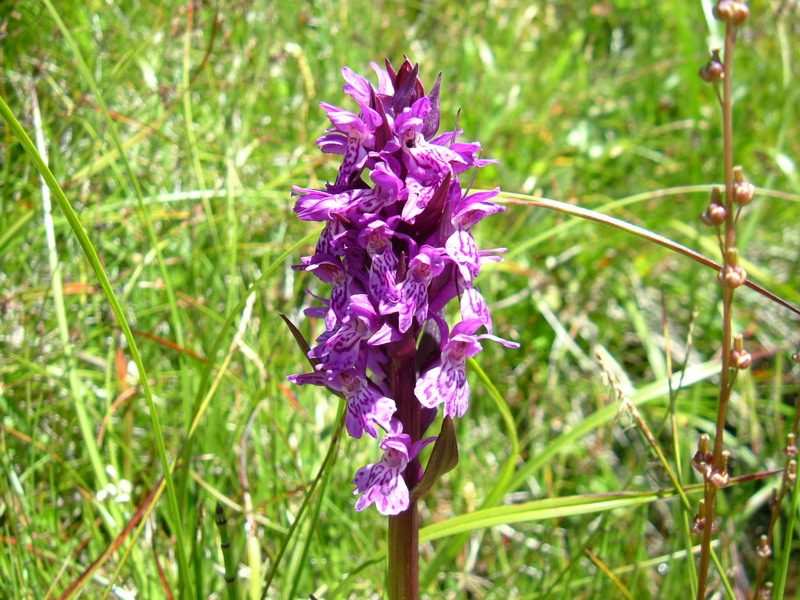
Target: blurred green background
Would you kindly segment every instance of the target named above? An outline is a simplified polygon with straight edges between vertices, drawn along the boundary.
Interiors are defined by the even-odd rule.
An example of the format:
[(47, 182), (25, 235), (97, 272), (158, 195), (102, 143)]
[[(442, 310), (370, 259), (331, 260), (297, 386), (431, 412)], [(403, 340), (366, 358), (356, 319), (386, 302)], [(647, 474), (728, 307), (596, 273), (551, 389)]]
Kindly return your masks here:
[[(39, 130), (52, 169), (95, 247), (140, 346), (170, 459), (177, 457), (203, 398), (208, 401), (176, 475), (179, 529), (165, 499), (86, 579), (79, 578), (134, 518), (161, 474), (150, 414), (121, 331), (63, 214), (54, 206), (50, 240), (37, 170), (6, 124), (2, 124), (0, 224), (0, 598), (56, 598), (75, 583), (86, 598), (222, 598), (226, 594), (213, 513), (219, 499), (228, 516), (239, 598), (259, 598), (263, 579), (284, 543), (288, 549), (268, 593), (269, 598), (380, 598), (384, 584), (385, 521), (376, 511), (354, 512), (350, 481), (357, 468), (378, 458), (373, 444), (345, 438), (290, 540), (287, 536), (335, 433), (338, 400), (316, 389), (293, 388), (283, 379), (308, 367), (278, 313), (285, 312), (310, 339), (322, 330), (302, 317), (313, 281), (289, 268), (313, 248), (313, 240), (280, 257), (314, 227), (293, 217), (290, 186), (319, 187), (334, 176), (338, 158), (320, 154), (314, 142), (328, 124), (318, 102), (356, 108), (341, 91), (343, 65), (372, 78), (369, 62), (410, 56), (429, 87), (442, 71), (442, 127), (456, 123), (500, 165), (481, 170), (474, 186), (538, 195), (608, 212), (717, 258), (715, 234), (699, 222), (711, 184), (722, 180), (720, 119), (714, 90), (696, 77), (714, 39), (701, 2), (366, 2), (262, 2), (6, 1), (0, 4), (0, 93), (31, 137)], [(497, 500), (505, 504), (582, 494), (670, 487), (664, 470), (617, 401), (637, 389), (656, 390), (639, 409), (685, 483), (698, 482), (688, 463), (700, 431), (712, 431), (716, 408), (713, 364), (671, 402), (665, 384), (668, 356), (675, 372), (716, 359), (720, 341), (720, 295), (714, 272), (637, 237), (540, 209), (513, 205), (477, 230), (481, 247), (509, 247), (505, 263), (486, 267), (479, 282), (495, 314), (495, 333), (523, 344), (517, 352), (488, 345), (478, 360), (508, 407), (508, 422), (473, 369), (471, 411), (458, 425), (462, 461), (423, 502), (423, 526), (477, 510), (496, 487), (506, 460), (517, 475)], [(632, 598), (684, 598), (690, 592), (682, 524), (692, 517), (673, 499), (615, 511), (509, 523), (423, 544), (424, 590), (429, 598), (624, 598), (624, 593), (585, 551), (615, 573)], [(763, 193), (743, 212), (739, 240), (751, 277), (794, 303), (800, 303), (798, 74), (800, 22), (795, 2), (753, 2), (751, 20), (740, 34), (735, 63), (735, 160)], [(729, 429), (735, 475), (780, 467), (799, 385), (786, 353), (798, 343), (797, 318), (747, 289), (738, 294), (736, 323), (756, 361), (738, 383)], [(768, 519), (765, 500), (774, 478), (734, 486), (721, 496), (721, 557), (735, 587), (745, 591), (757, 565), (754, 546)], [(233, 351), (247, 289), (257, 281), (255, 302)]]

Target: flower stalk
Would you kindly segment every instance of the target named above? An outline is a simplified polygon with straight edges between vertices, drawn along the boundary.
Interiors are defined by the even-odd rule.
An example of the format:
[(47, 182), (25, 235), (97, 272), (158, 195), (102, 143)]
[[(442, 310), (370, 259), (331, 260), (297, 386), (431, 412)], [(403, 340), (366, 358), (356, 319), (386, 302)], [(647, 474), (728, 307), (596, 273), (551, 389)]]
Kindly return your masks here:
[[(723, 157), (725, 189), (723, 206), (719, 201), (721, 194), (713, 192), (711, 204), (703, 216), (703, 221), (717, 227), (723, 264), (718, 278), (722, 287), (723, 321), (722, 364), (713, 452), (702, 451), (702, 447), (708, 443), (701, 440), (701, 448), (695, 458), (695, 467), (699, 467), (704, 477), (705, 491), (696, 525), (702, 537), (698, 579), (697, 600), (704, 600), (706, 596), (712, 537), (716, 528), (714, 521), (717, 490), (728, 483), (727, 465), (729, 454), (724, 448), (724, 434), (731, 393), (737, 369), (749, 367), (749, 360), (742, 358), (744, 352), (740, 337), (734, 349), (733, 322), (733, 306), (735, 289), (746, 282), (746, 274), (738, 263), (738, 250), (736, 246), (736, 228), (742, 205), (752, 200), (752, 192), (745, 202), (737, 203), (737, 184), (734, 173), (732, 109), (733, 59), (737, 30), (749, 17), (749, 8), (740, 0), (719, 0), (714, 8), (714, 16), (725, 24), (725, 38), (721, 70), (718, 50), (713, 52), (710, 62), (701, 70), (700, 77), (715, 85), (721, 109), (723, 129)], [(722, 84), (721, 97), (718, 90), (720, 80)]]

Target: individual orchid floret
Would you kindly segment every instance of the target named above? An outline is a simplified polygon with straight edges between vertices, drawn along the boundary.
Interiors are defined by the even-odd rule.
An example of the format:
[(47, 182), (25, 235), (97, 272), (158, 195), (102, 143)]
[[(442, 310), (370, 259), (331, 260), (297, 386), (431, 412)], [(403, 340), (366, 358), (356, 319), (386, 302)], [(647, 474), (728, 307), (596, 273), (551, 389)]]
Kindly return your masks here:
[(347, 314), (338, 330), (324, 339), (324, 343), (311, 351), (310, 357), (319, 359), (328, 370), (343, 371), (352, 367), (361, 362), (359, 355), (367, 349), (362, 348), (362, 342), (374, 346), (382, 345), (398, 339), (399, 335), (389, 323), (383, 322), (366, 294), (356, 294), (351, 297), (348, 305)]
[[(455, 262), (462, 277), (467, 282), (471, 281), (479, 275), (481, 265), (485, 260), (485, 252), (479, 252), (474, 238), (471, 232), (473, 226), (486, 216), (505, 210), (504, 206), (488, 201), (499, 193), (499, 188), (491, 191), (472, 194), (460, 201), (453, 212), (451, 222), (455, 230), (447, 240), (445, 246), (449, 257)], [(505, 248), (497, 251), (504, 252)]]
[(447, 240), (445, 246), (447, 254), (454, 262), (463, 280), (469, 282), (478, 276), (480, 269), (480, 260), (476, 243), (471, 233), (466, 230), (456, 230)]
[(404, 334), (412, 325), (414, 318), (421, 324), (427, 320), (427, 316), (429, 304), (428, 299), (428, 288), (433, 278), (441, 274), (444, 268), (441, 249), (426, 245), (419, 250), (421, 251), (409, 263), (405, 279), (400, 286), (400, 298), (398, 306), (399, 318), (399, 331)]
[(409, 505), (409, 489), (402, 476), (409, 462), (413, 460), (425, 446), (434, 441), (436, 437), (431, 437), (412, 443), (411, 436), (403, 433), (390, 433), (380, 443), (380, 447), (385, 453), (379, 463), (370, 464), (362, 468), (356, 473), (353, 483), (357, 487), (353, 494), (363, 494), (356, 503), (356, 510), (360, 511), (375, 503), (380, 513), (384, 515), (395, 515), (407, 509)]
[(376, 425), (388, 431), (392, 417), (396, 411), (396, 405), (393, 399), (387, 397), (373, 384), (366, 377), (360, 376), (353, 371), (346, 371), (339, 374), (335, 379), (338, 386), (347, 399), (348, 403), (345, 422), (349, 434), (356, 439), (361, 438), (362, 432), (366, 432), (370, 437), (377, 439), (378, 433)]
[(359, 440), (364, 432), (371, 437), (378, 439), (378, 426), (387, 431), (391, 430), (393, 416), (396, 410), (395, 402), (383, 394), (377, 386), (355, 369), (350, 369), (336, 373), (317, 372), (288, 376), (288, 380), (298, 385), (304, 385), (309, 384), (327, 387), (341, 393), (347, 401), (347, 408), (345, 422), (349, 434)]
[(483, 324), (478, 318), (460, 322), (453, 328), (449, 340), (444, 344), (439, 363), (427, 371), (418, 381), (415, 387), (415, 395), (422, 405), (431, 408), (444, 404), (444, 412), (446, 416), (462, 417), (467, 410), (470, 391), (466, 376), (465, 366), (467, 358), (471, 358), (483, 350), (479, 340), (488, 339), (498, 342), (509, 348), (514, 348), (520, 345), (489, 334), (472, 335)]
[(391, 237), (392, 233), (383, 221), (374, 221), (359, 233), (359, 241), (361, 246), (365, 248), (370, 259), (368, 291), (372, 294), (373, 298), (379, 299), (381, 305), (394, 304), (399, 294), (395, 281), (398, 260), (392, 248)]
[(348, 216), (376, 193), (369, 189), (344, 190), (337, 193), (332, 193), (320, 190), (307, 189), (294, 186), (293, 194), (300, 197), (293, 208), (301, 220), (326, 222), (337, 216)]
[(362, 116), (360, 117), (351, 112), (324, 103), (320, 104), (327, 114), (335, 128), (317, 140), (320, 147), (323, 152), (342, 154), (344, 158), (333, 189), (344, 189), (348, 183), (352, 174), (364, 167), (370, 149), (374, 147), (373, 131), (383, 123), (380, 115), (366, 104), (361, 104)]
[(491, 203), (490, 199), (496, 197), (500, 192), (499, 187), (493, 190), (484, 192), (477, 192), (469, 195), (462, 199), (453, 210), (452, 223), (456, 228), (470, 230), (477, 223), (485, 217), (505, 210), (505, 206), (492, 201)]
[(313, 257), (304, 259), (303, 264), (295, 266), (295, 270), (303, 270), (313, 273), (322, 281), (331, 286), (331, 295), (330, 300), (322, 300), (328, 307), (325, 316), (326, 327), (330, 330), (334, 328), (337, 322), (345, 318), (347, 305), (351, 294), (351, 283), (352, 278), (344, 269), (340, 258), (332, 255), (318, 254)]

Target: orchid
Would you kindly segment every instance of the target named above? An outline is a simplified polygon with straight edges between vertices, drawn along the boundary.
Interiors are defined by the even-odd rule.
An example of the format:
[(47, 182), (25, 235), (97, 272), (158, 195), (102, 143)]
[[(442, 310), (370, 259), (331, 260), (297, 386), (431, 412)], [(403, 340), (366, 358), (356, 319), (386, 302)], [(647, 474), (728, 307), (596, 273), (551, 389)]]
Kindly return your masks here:
[[(312, 255), (294, 268), (311, 273), (332, 288), (329, 297), (318, 297), (322, 305), (305, 310), (308, 316), (324, 318), (325, 328), (308, 355), (316, 364), (314, 372), (290, 376), (292, 383), (325, 386), (342, 394), (347, 402), (345, 423), (350, 436), (376, 438), (383, 458), (360, 469), (354, 478), (357, 511), (374, 503), (383, 515), (400, 515), (412, 507), (409, 493), (424, 475), (418, 456), (421, 449), (436, 438), (422, 438), (441, 405), (445, 416), (463, 417), (470, 401), (465, 362), (482, 350), (480, 340), (493, 340), (512, 348), (519, 345), (493, 335), (490, 311), (476, 284), (483, 264), (501, 260), (505, 249), (479, 250), (471, 229), (485, 217), (505, 209), (493, 200), (500, 190), (464, 194), (457, 175), (496, 162), (480, 158), (481, 144), (459, 142), (460, 130), (439, 133), (441, 75), (427, 95), (418, 75), (418, 67), (406, 59), (397, 71), (387, 60), (384, 68), (371, 64), (378, 77), (377, 88), (365, 78), (344, 67), (345, 91), (358, 105), (358, 114), (322, 102), (332, 126), (317, 141), (322, 151), (343, 156), (335, 181), (323, 190), (294, 187), (295, 211), (300, 219), (327, 223)], [(444, 315), (447, 304), (458, 297), (460, 321), (450, 327)]]

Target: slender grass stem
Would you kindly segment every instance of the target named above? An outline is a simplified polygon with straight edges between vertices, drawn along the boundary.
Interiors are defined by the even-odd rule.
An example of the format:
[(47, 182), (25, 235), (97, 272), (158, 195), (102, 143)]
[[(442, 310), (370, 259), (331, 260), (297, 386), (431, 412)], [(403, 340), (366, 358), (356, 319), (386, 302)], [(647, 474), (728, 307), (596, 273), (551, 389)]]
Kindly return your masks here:
[[(52, 211), (51, 192), (44, 178), (40, 173), (42, 206), (51, 288), (60, 337), (68, 375), (69, 387), (75, 402), (75, 411), (78, 418), (79, 429), (99, 487), (103, 488), (109, 483), (94, 435), (83, 387), (76, 374), (77, 366), (69, 333), (63, 286), (61, 263), (58, 253)], [(37, 94), (35, 87), (31, 85), (32, 110), (36, 146), (44, 164), (49, 164), (42, 126)], [(121, 516), (117, 511), (114, 516), (117, 520)]]

